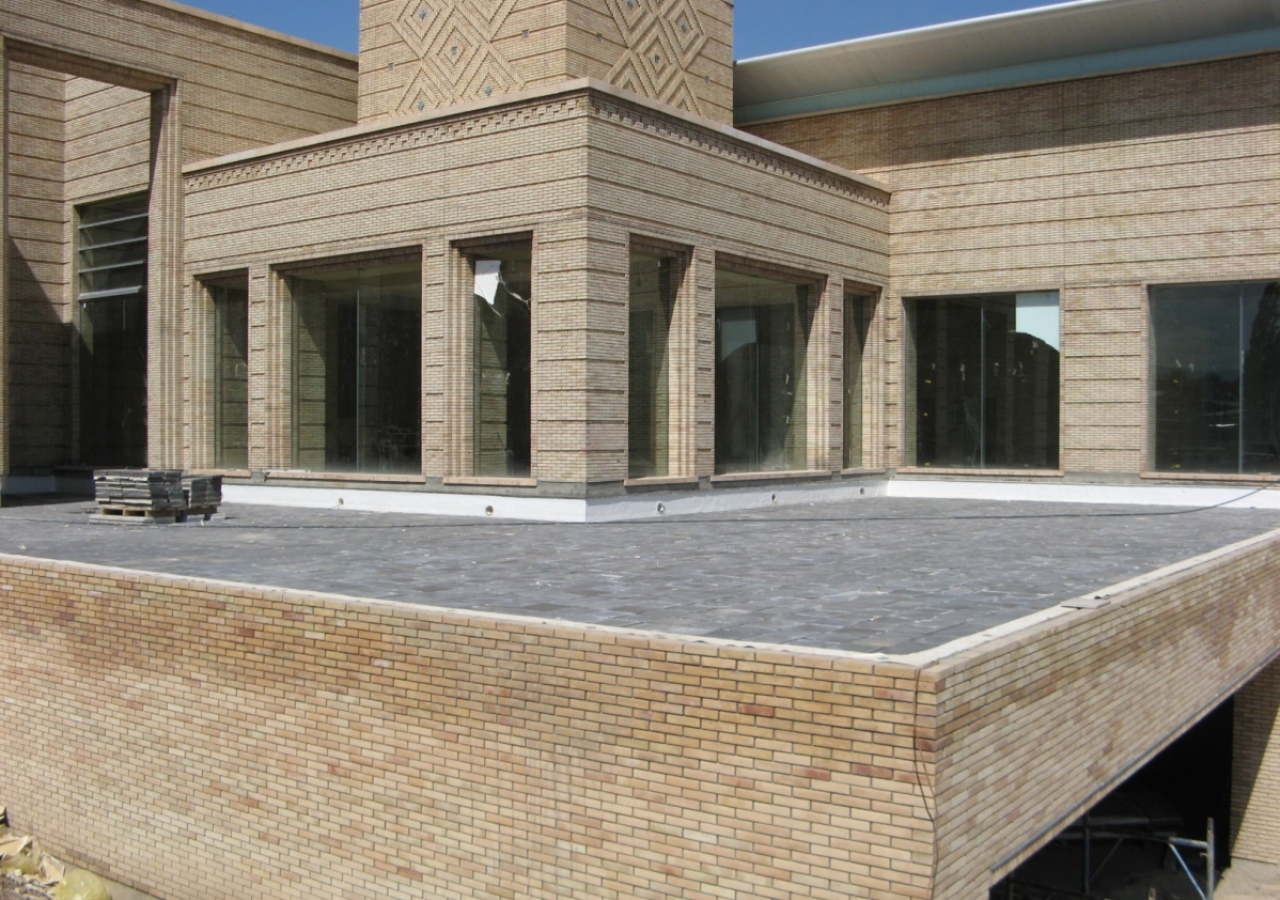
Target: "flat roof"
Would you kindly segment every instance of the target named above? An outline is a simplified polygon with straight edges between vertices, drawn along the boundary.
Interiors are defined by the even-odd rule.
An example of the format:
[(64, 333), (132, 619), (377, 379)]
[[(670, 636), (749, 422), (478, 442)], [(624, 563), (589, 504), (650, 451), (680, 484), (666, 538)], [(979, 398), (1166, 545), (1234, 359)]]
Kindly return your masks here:
[(1037, 8), (851, 40), (739, 61), (735, 69), (735, 119), (741, 124), (976, 91), (1261, 52), (1280, 49), (1280, 5), (1272, 0), (1076, 0)]
[(1166, 508), (934, 499), (870, 498), (853, 501), (592, 525), (567, 525), (232, 505), (208, 525), (136, 526), (91, 522), (84, 500), (0, 509), (0, 553), (352, 596), (695, 637), (891, 655), (918, 653), (998, 627), (1173, 564), (1280, 528), (1280, 511)]

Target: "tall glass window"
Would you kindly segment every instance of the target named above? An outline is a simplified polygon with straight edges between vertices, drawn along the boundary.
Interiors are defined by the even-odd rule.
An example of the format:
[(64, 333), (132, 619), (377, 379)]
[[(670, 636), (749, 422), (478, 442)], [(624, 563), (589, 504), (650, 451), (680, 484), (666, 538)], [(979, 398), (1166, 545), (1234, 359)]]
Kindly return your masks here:
[(1151, 287), (1150, 293), (1155, 353), (1154, 379), (1155, 469), (1162, 471), (1251, 474), (1280, 472), (1280, 281)]
[(809, 285), (721, 268), (716, 273), (715, 471), (725, 473), (800, 470), (806, 468), (806, 357)]
[(102, 466), (142, 466), (146, 464), (147, 438), (147, 314), (148, 195), (144, 193), (83, 206), (78, 209), (78, 268), (80, 319), (79, 341), (81, 461)]
[(908, 365), (908, 408), (915, 407), (915, 446), (908, 445), (908, 465), (947, 467), (1057, 469), (1059, 457), (1059, 300), (1056, 291), (1018, 294), (918, 299), (908, 303), (908, 322), (914, 362)]
[(297, 276), (290, 279), (294, 308), (294, 428), (295, 466), (307, 470), (402, 474), (421, 473), (421, 289), (420, 262), (410, 262)]
[(248, 280), (247, 275), (206, 285), (214, 312), (214, 430), (215, 466), (226, 469), (248, 469)]
[(473, 471), (476, 476), (528, 478), (531, 474), (531, 324), (532, 242), (528, 240), (486, 248), (469, 256), (474, 281), (473, 416)]
[(843, 413), (844, 421), (843, 468), (857, 468), (863, 466), (863, 420), (864, 414), (863, 397), (865, 386), (863, 363), (875, 298), (867, 291), (847, 290), (844, 299), (844, 368), (843, 372), (844, 394)]
[(670, 474), (670, 383), (671, 371), (670, 332), (680, 265), (678, 258), (634, 251), (630, 258), (629, 323), (628, 341), (629, 359), (629, 478), (664, 476)]

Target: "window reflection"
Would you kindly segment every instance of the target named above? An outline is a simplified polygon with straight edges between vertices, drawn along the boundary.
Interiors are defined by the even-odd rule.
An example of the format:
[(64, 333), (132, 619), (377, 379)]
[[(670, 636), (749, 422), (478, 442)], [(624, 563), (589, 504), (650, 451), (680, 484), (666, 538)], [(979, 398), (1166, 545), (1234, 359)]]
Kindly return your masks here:
[(1155, 469), (1163, 471), (1252, 474), (1280, 472), (1280, 282), (1260, 282), (1152, 287), (1150, 294), (1155, 353), (1153, 386), (1155, 418)]
[(147, 303), (149, 212), (149, 197), (146, 193), (79, 206), (77, 272), (79, 285), (80, 455), (83, 462), (101, 466), (144, 466), (147, 454)]
[(527, 240), (476, 251), (469, 259), (475, 281), (474, 296), (473, 472), (480, 477), (530, 477), (531, 473), (531, 328), (532, 242)]
[(806, 468), (806, 393), (805, 374), (809, 285), (724, 269), (716, 270), (716, 331), (715, 468), (717, 473), (798, 470)]
[(248, 469), (248, 279), (246, 274), (236, 279), (207, 285), (214, 312), (214, 428), (215, 466), (227, 469)]
[(915, 442), (908, 446), (908, 465), (966, 468), (1058, 468), (1059, 396), (1059, 308), (1057, 292), (1019, 294), (917, 299), (908, 303), (908, 324), (914, 363), (908, 367), (908, 406), (915, 410)]
[(843, 408), (844, 434), (843, 467), (856, 468), (863, 466), (863, 400), (864, 386), (863, 363), (872, 312), (875, 301), (874, 296), (862, 291), (847, 291), (844, 298), (844, 403)]
[(313, 274), (290, 279), (295, 313), (294, 382), (295, 466), (308, 470), (383, 473), (417, 473), (421, 471), (421, 294), (420, 263), (415, 262)]
[(670, 384), (671, 369), (670, 333), (680, 261), (674, 257), (634, 252), (630, 258), (628, 357), (629, 381), (628, 407), (629, 417), (629, 477), (636, 478), (668, 475), (670, 471)]

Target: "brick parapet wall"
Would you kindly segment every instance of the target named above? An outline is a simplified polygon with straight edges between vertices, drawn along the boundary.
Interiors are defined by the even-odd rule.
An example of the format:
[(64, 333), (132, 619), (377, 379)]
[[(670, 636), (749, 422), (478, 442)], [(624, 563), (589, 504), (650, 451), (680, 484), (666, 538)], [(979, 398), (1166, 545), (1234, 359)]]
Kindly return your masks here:
[(940, 761), (936, 784), (938, 841), (937, 900), (977, 897), (1133, 771), (1246, 682), (1280, 653), (1280, 532), (1275, 532), (1113, 595), (1107, 608), (1074, 612), (950, 658), (926, 670), (927, 684), (936, 685), (936, 697), (921, 696), (921, 706), (937, 706), (936, 741)]
[[(1033, 622), (934, 662), (755, 648), (27, 559), (0, 556), (0, 594), (6, 598), (0, 650), (8, 727), (0, 732), (0, 782), (12, 814), (62, 852), (162, 898), (423, 896), (442, 897), (661, 896), (975, 898), (1149, 758), (1270, 663), (1280, 648), (1280, 536), (1277, 532), (1118, 588), (1104, 609), (1049, 611)], [(1259, 779), (1254, 812), (1274, 819), (1267, 779)]]
[(0, 676), (6, 685), (6, 727), (0, 731), (0, 783), (12, 817), (58, 851), (166, 900), (358, 897), (724, 897), (927, 897), (933, 842), (918, 780), (931, 774), (931, 760), (915, 752), (914, 669), (839, 656), (767, 651), (145, 574), (3, 556), (0, 571), (5, 617), (0, 630)]

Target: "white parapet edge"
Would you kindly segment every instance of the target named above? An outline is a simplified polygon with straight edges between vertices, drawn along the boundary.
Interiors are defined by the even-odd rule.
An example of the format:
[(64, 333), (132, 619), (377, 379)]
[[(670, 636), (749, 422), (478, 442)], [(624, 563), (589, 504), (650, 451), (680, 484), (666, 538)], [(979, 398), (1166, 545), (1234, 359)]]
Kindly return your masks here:
[(863, 499), (885, 495), (886, 481), (880, 479), (868, 481), (777, 486), (701, 491), (667, 492), (599, 499), (566, 499), (435, 492), (232, 484), (223, 485), (223, 499), (228, 503), (312, 509), (325, 509), (586, 524), (704, 513), (724, 513), (785, 506)]
[(1199, 508), (1216, 507), (1239, 509), (1280, 509), (1280, 486), (1261, 489), (1251, 486), (1233, 487), (1211, 486), (1070, 484), (1050, 484), (971, 480), (893, 479), (888, 482), (887, 496), (897, 498), (1048, 502)]

